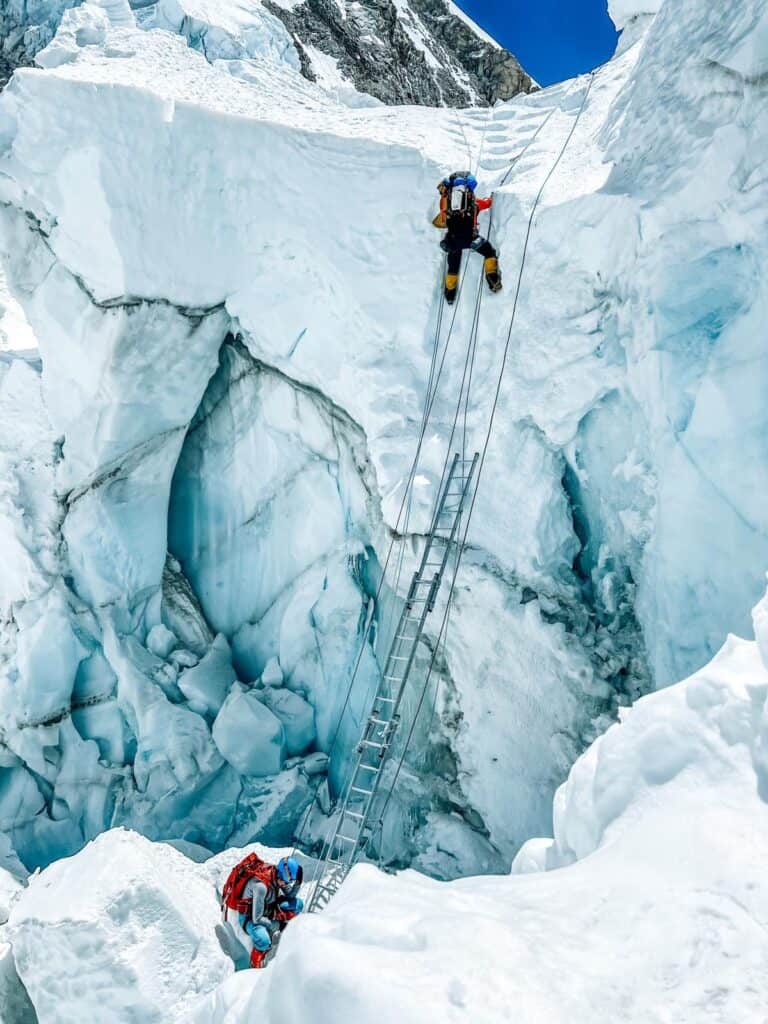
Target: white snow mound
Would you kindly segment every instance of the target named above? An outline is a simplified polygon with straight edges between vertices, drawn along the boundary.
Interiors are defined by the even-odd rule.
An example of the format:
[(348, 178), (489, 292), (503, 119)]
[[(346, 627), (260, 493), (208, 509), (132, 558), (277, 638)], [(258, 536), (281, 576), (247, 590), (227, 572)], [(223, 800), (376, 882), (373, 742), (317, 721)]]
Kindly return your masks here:
[(216, 892), (193, 862), (166, 844), (155, 844), (130, 831), (119, 829), (103, 834), (74, 857), (57, 862), (33, 879), (12, 910), (8, 930), (18, 970), (33, 1002), (40, 1024), (65, 1024), (88, 1021), (112, 1024), (188, 1021), (191, 1004), (222, 981), (234, 968), (220, 949), (214, 931), (220, 917)]

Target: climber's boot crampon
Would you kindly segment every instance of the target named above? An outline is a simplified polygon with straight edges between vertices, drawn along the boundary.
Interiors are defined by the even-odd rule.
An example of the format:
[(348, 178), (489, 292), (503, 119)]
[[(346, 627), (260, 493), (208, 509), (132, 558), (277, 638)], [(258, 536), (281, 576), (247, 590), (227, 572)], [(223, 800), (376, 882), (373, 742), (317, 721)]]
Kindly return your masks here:
[(458, 275), (448, 273), (445, 277), (445, 299), (448, 304), (452, 304), (455, 300), (457, 292), (459, 278)]
[(492, 292), (499, 292), (502, 288), (502, 282), (501, 273), (498, 264), (498, 259), (495, 257), (487, 257), (484, 262), (485, 277), (489, 288)]

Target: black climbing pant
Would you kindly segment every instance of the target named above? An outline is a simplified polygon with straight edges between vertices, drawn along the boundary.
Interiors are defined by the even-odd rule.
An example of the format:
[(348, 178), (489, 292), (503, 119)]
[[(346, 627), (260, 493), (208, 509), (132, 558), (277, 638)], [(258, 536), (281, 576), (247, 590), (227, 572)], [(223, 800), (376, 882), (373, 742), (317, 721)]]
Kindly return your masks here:
[(445, 239), (446, 244), (442, 247), (447, 251), (447, 274), (458, 275), (460, 270), (464, 248), (477, 252), (485, 258), (497, 258), (497, 251), (488, 240), (479, 235), (467, 246), (456, 248), (450, 245), (450, 239)]

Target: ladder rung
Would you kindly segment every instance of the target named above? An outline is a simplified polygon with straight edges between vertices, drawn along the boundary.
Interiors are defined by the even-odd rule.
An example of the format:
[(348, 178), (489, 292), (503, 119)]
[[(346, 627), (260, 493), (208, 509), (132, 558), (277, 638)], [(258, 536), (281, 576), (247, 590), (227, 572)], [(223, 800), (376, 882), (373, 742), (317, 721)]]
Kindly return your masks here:
[(377, 774), (380, 770), (379, 766), (374, 766), (362, 764), (358, 766), (358, 770), (364, 770), (373, 772)]
[(360, 745), (365, 746), (373, 747), (379, 749), (386, 749), (387, 744), (382, 744), (375, 741), (365, 739), (361, 741)]
[(343, 816), (348, 816), (361, 821), (364, 817), (364, 815), (360, 813), (347, 810), (346, 809)]
[(375, 701), (384, 702), (390, 704), (395, 704), (396, 700), (393, 698), (379, 696), (375, 696)]
[(372, 792), (363, 788), (352, 786), (349, 791), (362, 794), (365, 796), (370, 796)]
[(337, 832), (336, 839), (352, 843), (356, 845), (358, 841), (358, 838), (352, 838)]

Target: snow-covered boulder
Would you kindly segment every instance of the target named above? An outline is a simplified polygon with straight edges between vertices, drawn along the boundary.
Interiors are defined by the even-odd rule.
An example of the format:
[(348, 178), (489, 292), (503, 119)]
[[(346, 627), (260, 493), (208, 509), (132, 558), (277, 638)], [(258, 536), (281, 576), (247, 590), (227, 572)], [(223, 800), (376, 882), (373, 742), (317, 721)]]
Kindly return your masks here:
[(235, 682), (214, 722), (212, 732), (214, 741), (224, 757), (243, 776), (258, 776), (274, 774), (280, 771), (285, 757), (285, 736), (283, 726), (279, 718), (261, 701), (258, 693)]
[(92, 1021), (102, 1024), (124, 1024), (128, 1021), (187, 1022), (192, 1005), (232, 973), (232, 962), (222, 953), (214, 932), (220, 916), (215, 890), (192, 862), (166, 844), (154, 844), (133, 832), (118, 830), (105, 833), (72, 858), (55, 863), (33, 879), (13, 908), (7, 930), (20, 976), (32, 1000), (40, 1024)]

